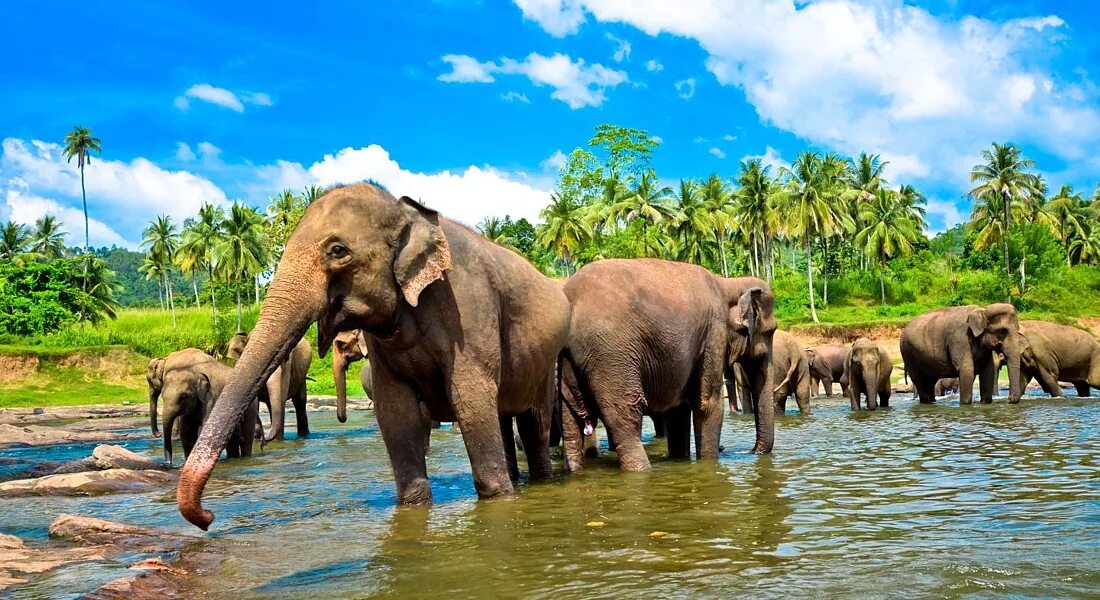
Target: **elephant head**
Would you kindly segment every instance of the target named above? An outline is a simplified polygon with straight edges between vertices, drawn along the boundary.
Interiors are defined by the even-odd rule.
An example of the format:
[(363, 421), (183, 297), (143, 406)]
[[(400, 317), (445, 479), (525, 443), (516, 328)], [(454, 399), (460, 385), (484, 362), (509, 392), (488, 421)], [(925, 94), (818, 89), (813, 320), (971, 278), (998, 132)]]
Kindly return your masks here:
[(185, 519), (205, 530), (215, 517), (201, 506), (202, 491), (229, 436), (244, 410), (313, 322), (318, 322), (318, 353), (324, 356), (338, 332), (359, 328), (369, 335), (399, 344), (406, 314), (419, 303), (422, 291), (451, 268), (450, 248), (437, 213), (404, 196), (398, 200), (381, 188), (365, 183), (332, 189), (308, 207), (287, 244), (272, 281), (258, 321), (248, 343), (182, 471), (177, 490), (177, 506)]
[(235, 361), (239, 359), (247, 345), (249, 340), (249, 334), (245, 332), (237, 332), (230, 340), (227, 347), (226, 354), (227, 357)]
[[(736, 363), (748, 355), (753, 348), (755, 342), (754, 338), (760, 337), (768, 326), (768, 317), (761, 312), (761, 299), (763, 295), (763, 289), (759, 287), (754, 287), (741, 294), (736, 304), (730, 308), (728, 315), (727, 366), (731, 370)], [(770, 324), (774, 332), (774, 317)]]
[(165, 358), (155, 358), (150, 361), (147, 368), (147, 376), (149, 407), (149, 413), (151, 433), (155, 437), (160, 437), (157, 422), (157, 414), (158, 400), (162, 390), (163, 384)]
[(876, 409), (880, 382), (883, 378), (882, 373), (884, 369), (892, 371), (892, 364), (888, 360), (884, 363), (882, 355), (878, 346), (866, 338), (860, 338), (853, 345), (848, 355), (847, 360), (848, 383), (853, 397), (853, 410), (858, 410), (858, 398), (862, 390), (866, 392), (868, 410)]
[(994, 355), (1003, 354), (1008, 367), (1010, 386), (1009, 403), (1017, 403), (1021, 395), (1020, 375), (1021, 371), (1021, 356), (1027, 341), (1021, 334), (1018, 317), (1015, 309), (1011, 304), (999, 303), (981, 307), (973, 307), (967, 316), (967, 333), (982, 349)]
[(346, 372), (352, 362), (366, 358), (368, 354), (365, 336), (362, 330), (343, 331), (336, 335), (333, 341), (333, 372), (335, 385), (337, 393), (337, 420), (342, 423), (346, 422), (346, 402), (347, 398), (346, 379)]
[(171, 466), (173, 462), (172, 438), (174, 425), (179, 417), (200, 419), (214, 404), (211, 392), (210, 378), (206, 373), (196, 369), (173, 369), (164, 374), (163, 387), (161, 392), (164, 402), (164, 458), (166, 465)]

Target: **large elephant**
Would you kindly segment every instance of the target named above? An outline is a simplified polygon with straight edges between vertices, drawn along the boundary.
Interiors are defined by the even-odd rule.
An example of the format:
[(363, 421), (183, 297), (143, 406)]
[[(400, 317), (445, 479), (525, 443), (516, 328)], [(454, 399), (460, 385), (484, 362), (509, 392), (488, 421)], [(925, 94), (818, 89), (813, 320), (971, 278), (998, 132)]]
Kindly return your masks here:
[(160, 437), (157, 421), (158, 413), (158, 402), (163, 386), (163, 379), (166, 371), (179, 368), (187, 368), (197, 364), (216, 361), (214, 357), (196, 348), (188, 348), (171, 353), (165, 357), (152, 359), (149, 363), (147, 369), (147, 377), (149, 405), (149, 416), (151, 432), (154, 437)]
[(1078, 396), (1090, 396), (1090, 387), (1100, 389), (1100, 341), (1090, 334), (1077, 328), (1044, 321), (1025, 320), (1020, 322), (1020, 333), (1027, 340), (1021, 355), (1021, 390), (1033, 379), (1037, 379), (1040, 385), (1047, 394), (1056, 397), (1064, 396), (1059, 380), (1075, 384)]
[[(161, 394), (164, 401), (164, 461), (170, 467), (173, 462), (172, 437), (175, 423), (179, 420), (179, 432), (185, 456), (189, 456), (196, 442), (203, 423), (215, 405), (231, 374), (232, 368), (221, 363), (211, 361), (168, 370), (164, 374)], [(226, 447), (228, 457), (233, 458), (251, 455), (254, 433), (258, 424), (257, 405), (259, 399), (254, 399), (241, 416)]]
[(866, 410), (875, 410), (877, 406), (888, 407), (892, 390), (891, 377), (893, 366), (890, 356), (885, 350), (867, 338), (859, 338), (853, 345), (845, 360), (842, 383), (850, 400), (852, 411), (860, 410), (860, 395), (866, 397)]
[(777, 330), (774, 337), (771, 363), (772, 367), (772, 377), (775, 384), (772, 391), (774, 397), (775, 413), (784, 414), (788, 397), (794, 396), (801, 414), (807, 414), (810, 410), (809, 400), (810, 394), (810, 376), (809, 365), (805, 351), (794, 336), (785, 331)]
[[(832, 384), (841, 380), (844, 370), (845, 361), (849, 351), (848, 347), (837, 345), (822, 345), (806, 350), (810, 374), (811, 396), (818, 396), (818, 382), (822, 383), (826, 397), (832, 397)], [(848, 395), (845, 385), (841, 383), (842, 393)]]
[(914, 318), (903, 330), (900, 343), (905, 368), (914, 385), (921, 403), (933, 403), (935, 399), (935, 384), (939, 379), (958, 377), (960, 404), (971, 404), (975, 376), (979, 377), (981, 402), (991, 403), (997, 387), (997, 361), (994, 355), (999, 352), (1004, 354), (1008, 366), (1010, 385), (1009, 403), (1018, 403), (1021, 394), (1020, 377), (1022, 344), (1026, 343), (1019, 333), (1019, 322), (1015, 308), (1009, 304), (992, 304), (988, 306), (966, 306), (947, 308), (929, 312)]
[[(351, 363), (365, 359), (368, 355), (366, 336), (360, 329), (339, 332), (334, 338), (332, 346), (333, 354), (333, 372), (337, 398), (336, 404), (338, 422), (345, 423), (347, 418), (346, 409), (347, 392), (346, 373)], [(360, 381), (367, 396), (373, 398), (373, 384), (369, 360), (362, 368), (360, 372)]]
[[(298, 438), (309, 436), (308, 416), (306, 408), (307, 396), (307, 376), (313, 356), (312, 348), (307, 339), (301, 337), (288, 356), (275, 370), (266, 382), (267, 396), (270, 401), (270, 431), (264, 442), (284, 439), (285, 403), (290, 398), (295, 409), (296, 426)], [(250, 335), (239, 331), (231, 340), (226, 355), (235, 361), (240, 359), (249, 342)]]
[[(771, 338), (775, 328), (772, 293), (767, 283), (757, 278), (721, 278), (698, 266), (655, 259), (610, 259), (592, 263), (579, 270), (563, 287), (573, 309), (568, 342), (563, 354), (563, 382), (574, 387), (568, 393), (570, 418), (563, 418), (567, 470), (581, 469), (582, 460), (580, 449), (583, 437), (593, 431), (596, 417), (602, 420), (624, 470), (647, 470), (650, 464), (640, 440), (643, 413), (665, 414), (670, 458), (686, 458), (690, 453), (690, 433), (693, 417), (697, 458), (717, 458), (722, 419), (721, 390), (726, 369), (734, 362), (743, 362), (753, 395), (760, 397), (770, 373)], [(774, 418), (770, 395), (763, 394), (758, 403), (755, 453), (772, 451)]]
[(431, 426), (418, 404), (424, 402), (432, 419), (458, 422), (469, 455), (476, 490), (482, 498), (514, 493), (502, 441), (499, 416), (518, 417), (532, 479), (550, 477), (552, 468), (547, 440), (554, 401), (555, 364), (568, 333), (570, 306), (561, 289), (517, 253), (496, 244), (406, 197), (398, 200), (377, 185), (357, 184), (330, 190), (309, 206), (287, 244), (249, 343), (182, 472), (177, 491), (178, 509), (188, 521), (205, 530), (215, 516), (201, 505), (202, 492), (235, 419), (310, 326), (318, 322), (318, 351), (326, 354), (338, 332), (359, 328), (366, 332), (375, 393), (375, 415), (390, 459), (400, 504), (419, 504), (432, 502), (425, 460), (425, 441)]

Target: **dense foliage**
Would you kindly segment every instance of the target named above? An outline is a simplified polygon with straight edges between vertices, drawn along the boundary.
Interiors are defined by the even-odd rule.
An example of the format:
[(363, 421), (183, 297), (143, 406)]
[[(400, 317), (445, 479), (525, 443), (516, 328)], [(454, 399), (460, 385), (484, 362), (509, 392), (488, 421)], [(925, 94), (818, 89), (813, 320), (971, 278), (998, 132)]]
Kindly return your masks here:
[[(117, 287), (112, 273), (101, 259), (80, 257), (74, 259), (60, 258), (47, 262), (34, 262), (8, 261), (0, 262), (0, 332), (21, 336), (44, 334), (60, 330), (65, 325), (78, 320), (98, 322), (104, 317), (114, 317), (118, 307), (112, 296)], [(87, 266), (87, 279), (84, 273)]]

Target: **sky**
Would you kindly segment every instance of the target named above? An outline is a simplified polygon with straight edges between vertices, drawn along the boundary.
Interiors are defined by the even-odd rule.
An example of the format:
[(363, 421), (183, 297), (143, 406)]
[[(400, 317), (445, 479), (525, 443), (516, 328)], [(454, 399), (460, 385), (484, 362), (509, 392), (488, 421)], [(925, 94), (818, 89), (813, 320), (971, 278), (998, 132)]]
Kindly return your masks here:
[(736, 174), (740, 160), (757, 156), (777, 169), (803, 151), (882, 154), (890, 185), (913, 184), (927, 194), (931, 230), (941, 230), (968, 217), (967, 173), (993, 141), (1019, 144), (1055, 190), (1068, 183), (1090, 196), (1100, 178), (1100, 93), (1092, 78), (1100, 57), (1100, 8), (1088, 2), (945, 0), (906, 2), (895, 0), (434, 0), (347, 2), (68, 2), (0, 3), (0, 22), (7, 23), (0, 71), (0, 219), (29, 223), (48, 213), (60, 217), (74, 246), (83, 242), (79, 173), (61, 154), (60, 140), (77, 124), (91, 128), (104, 150), (86, 169), (92, 244), (135, 247), (150, 219), (167, 213), (179, 224), (206, 202), (225, 205), (237, 200), (262, 207), (281, 189), (372, 179), (472, 226), (488, 215), (537, 220), (565, 154), (587, 142), (597, 124), (612, 123), (644, 129), (662, 141), (652, 160), (661, 180)]

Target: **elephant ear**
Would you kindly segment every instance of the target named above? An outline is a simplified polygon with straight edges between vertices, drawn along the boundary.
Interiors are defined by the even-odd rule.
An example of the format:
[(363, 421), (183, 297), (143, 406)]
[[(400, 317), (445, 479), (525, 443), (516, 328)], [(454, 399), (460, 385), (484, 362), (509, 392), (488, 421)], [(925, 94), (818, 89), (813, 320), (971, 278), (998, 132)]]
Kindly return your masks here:
[(760, 300), (763, 290), (759, 287), (753, 287), (742, 294), (737, 303), (737, 311), (739, 314), (739, 320), (747, 329), (747, 333), (750, 343), (753, 334), (756, 331)]
[(448, 242), (440, 225), (438, 213), (407, 197), (403, 197), (399, 200), (409, 217), (409, 221), (404, 238), (394, 264), (394, 273), (397, 281), (407, 302), (414, 307), (418, 305), (419, 296), (423, 289), (436, 280), (443, 278), (444, 272), (452, 267), (451, 255)]
[(208, 417), (212, 409), (216, 399), (213, 394), (211, 388), (211, 383), (208, 375), (204, 372), (200, 372), (196, 381), (197, 391), (196, 395), (198, 399), (202, 404), (202, 408), (204, 417)]
[(359, 352), (365, 360), (368, 356), (368, 347), (364, 332), (360, 329), (361, 330), (356, 330), (356, 342)]
[(967, 318), (967, 325), (970, 332), (975, 338), (980, 336), (984, 333), (988, 326), (987, 318), (985, 309), (977, 308), (970, 312)]

